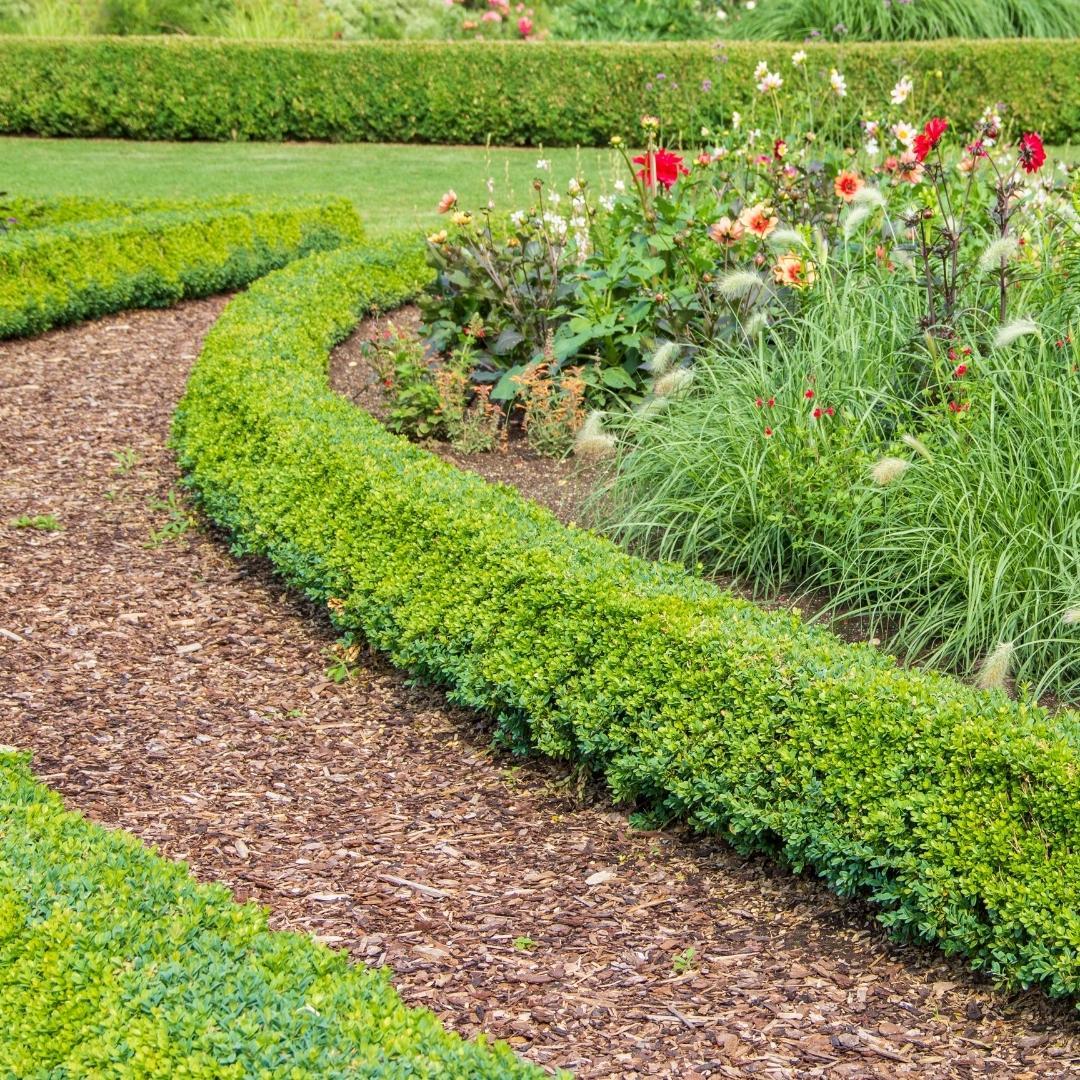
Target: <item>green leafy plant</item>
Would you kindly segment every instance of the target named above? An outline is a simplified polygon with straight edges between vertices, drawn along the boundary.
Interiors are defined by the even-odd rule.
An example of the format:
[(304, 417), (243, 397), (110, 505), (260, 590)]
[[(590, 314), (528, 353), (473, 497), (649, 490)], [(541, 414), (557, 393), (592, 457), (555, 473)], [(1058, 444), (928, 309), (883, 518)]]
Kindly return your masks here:
[(175, 491), (170, 490), (165, 499), (151, 499), (147, 505), (154, 512), (167, 514), (167, 519), (161, 527), (151, 531), (146, 547), (157, 548), (164, 544), (182, 539), (198, 522), (194, 516), (183, 504)]
[(530, 952), (536, 947), (537, 943), (534, 939), (526, 935), (522, 935), (515, 938), (512, 945), (515, 950), (521, 952)]
[(676, 954), (672, 962), (672, 969), (675, 974), (679, 975), (684, 974), (693, 969), (696, 964), (697, 952), (695, 948), (691, 946)]
[(126, 475), (130, 473), (138, 463), (139, 459), (138, 453), (132, 447), (127, 447), (113, 453), (115, 464), (113, 471), (118, 475)]
[(39, 531), (50, 532), (60, 531), (63, 527), (54, 515), (21, 515), (8, 522), (12, 527), (22, 529), (30, 529)]

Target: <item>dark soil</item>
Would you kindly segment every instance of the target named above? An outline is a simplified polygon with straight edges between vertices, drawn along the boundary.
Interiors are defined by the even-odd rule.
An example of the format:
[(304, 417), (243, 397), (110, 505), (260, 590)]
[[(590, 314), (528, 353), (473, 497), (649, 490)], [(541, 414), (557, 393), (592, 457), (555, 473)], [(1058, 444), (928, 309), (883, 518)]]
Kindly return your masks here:
[[(270, 907), (275, 927), (309, 931), (360, 960), (388, 965), (405, 999), (433, 1008), (453, 1029), (503, 1036), (536, 1063), (571, 1067), (580, 1078), (1067, 1077), (1080, 1074), (1080, 1027), (1071, 1008), (1036, 995), (1004, 996), (931, 949), (896, 946), (876, 927), (867, 911), (761, 859), (743, 859), (716, 841), (630, 830), (625, 813), (554, 766), (494, 755), (480, 718), (448, 707), (439, 693), (414, 688), (376, 656), (365, 656), (351, 682), (338, 686), (326, 678), (330, 628), (259, 565), (233, 560), (219, 538), (156, 506), (180, 485), (167, 443), (169, 419), (201, 339), (224, 303), (220, 299), (120, 317), (0, 348), (0, 741), (33, 751), (37, 773), (73, 807), (104, 824), (124, 827), (210, 878)], [(55, 514), (63, 531), (48, 533), (5, 524), (21, 515)]]

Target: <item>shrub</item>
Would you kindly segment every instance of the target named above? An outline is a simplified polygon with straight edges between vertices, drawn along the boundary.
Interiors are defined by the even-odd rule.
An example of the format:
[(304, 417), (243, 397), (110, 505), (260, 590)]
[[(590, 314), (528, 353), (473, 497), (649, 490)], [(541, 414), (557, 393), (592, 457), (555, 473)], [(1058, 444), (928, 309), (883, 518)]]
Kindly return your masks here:
[[(31, 335), (59, 325), (135, 307), (167, 306), (182, 299), (235, 289), (303, 254), (357, 240), (362, 232), (354, 207), (345, 200), (247, 207), (230, 200), (222, 209), (209, 204), (199, 208), (153, 212), (10, 232), (0, 240), (0, 338)], [(90, 204), (92, 210), (104, 213), (106, 204)]]
[(445, 1031), (430, 1012), (405, 1008), (384, 973), (355, 964), (302, 935), (268, 931), (266, 912), (253, 904), (238, 905), (224, 886), (196, 884), (184, 864), (164, 860), (128, 833), (101, 828), (64, 809), (58, 796), (34, 781), (24, 757), (0, 752), (0, 1016), (0, 1074), (15, 1077), (69, 1076), (235, 1078), (262, 1076), (365, 1077), (494, 1080), (543, 1077), (545, 1073), (518, 1060), (506, 1046), (465, 1041)]
[(389, 653), (395, 664), (449, 687), (452, 700), (494, 715), (503, 741), (583, 762), (606, 777), (616, 797), (724, 836), (742, 851), (764, 850), (819, 874), (842, 895), (866, 895), (891, 929), (962, 955), (1009, 986), (1040, 984), (1054, 995), (1080, 992), (1076, 892), (1080, 885), (1080, 777), (1077, 714), (1057, 716), (933, 673), (902, 669), (869, 646), (849, 646), (791, 614), (765, 612), (677, 569), (636, 559), (588, 532), (564, 526), (513, 492), (465, 474), (402, 440), (331, 392), (326, 383), (327, 353), (370, 305), (397, 303), (423, 286), (427, 273), (419, 251), (319, 254), (259, 282), (230, 305), (207, 339), (176, 419), (176, 445), (188, 482), (211, 518), (230, 533), (236, 551), (266, 555), (286, 579), (332, 610), (339, 625)]
[[(695, 137), (702, 123), (718, 126), (734, 109), (748, 114), (756, 95), (752, 71), (762, 58), (776, 71), (789, 62), (792, 47), (756, 43), (702, 44), (439, 43), (263, 44), (172, 38), (153, 40), (90, 40), (55, 42), (12, 38), (0, 39), (0, 133), (150, 139), (372, 141), (526, 145), (606, 145), (612, 135), (636, 136), (642, 88), (661, 71), (687, 89), (711, 80), (716, 87), (705, 103), (670, 96), (667, 119), (670, 145)], [(876, 108), (902, 74), (920, 82), (923, 115), (948, 115), (957, 125), (973, 121), (990, 102), (1005, 101), (1017, 130), (1040, 130), (1048, 143), (1064, 143), (1080, 134), (1080, 45), (1076, 42), (947, 42), (910, 45), (807, 46), (809, 68), (817, 73), (843, 68), (853, 115)]]

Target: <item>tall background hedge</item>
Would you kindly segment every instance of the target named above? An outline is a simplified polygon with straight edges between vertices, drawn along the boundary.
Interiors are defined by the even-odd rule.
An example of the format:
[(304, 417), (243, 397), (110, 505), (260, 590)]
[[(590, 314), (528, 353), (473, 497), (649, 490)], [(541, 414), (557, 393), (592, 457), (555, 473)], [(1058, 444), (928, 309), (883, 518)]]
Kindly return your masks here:
[[(785, 72), (794, 46), (757, 43), (586, 44), (570, 43), (261, 43), (181, 39), (104, 39), (40, 40), (0, 36), (0, 133), (172, 140), (310, 140), (542, 145), (605, 145), (612, 134), (633, 134), (646, 104), (654, 112), (658, 103), (644, 94), (644, 86), (662, 70), (681, 89), (667, 93), (664, 109), (669, 126), (693, 131), (702, 119), (688, 99), (705, 104), (707, 120), (751, 109), (755, 95), (751, 71), (760, 59)], [(834, 65), (846, 74), (853, 111), (880, 112), (896, 79), (904, 73), (916, 79), (919, 119), (933, 110), (961, 122), (979, 114), (988, 103), (1006, 102), (1013, 127), (1040, 131), (1049, 142), (1066, 143), (1080, 133), (1080, 41), (1013, 41), (827, 45), (807, 46), (811, 71), (825, 73)], [(706, 96), (698, 92), (706, 79), (714, 85)]]

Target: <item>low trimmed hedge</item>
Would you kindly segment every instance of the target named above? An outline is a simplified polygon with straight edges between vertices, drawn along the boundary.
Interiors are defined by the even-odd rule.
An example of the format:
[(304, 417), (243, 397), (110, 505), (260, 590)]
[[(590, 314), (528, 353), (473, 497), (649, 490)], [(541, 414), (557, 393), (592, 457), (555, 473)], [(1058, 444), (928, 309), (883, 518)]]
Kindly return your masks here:
[(126, 832), (105, 830), (64, 809), (58, 796), (34, 780), (24, 756), (0, 753), (0, 1060), (0, 1075), (25, 1079), (46, 1077), (175, 1078), (222, 1080), (376, 1077), (386, 1080), (539, 1080), (547, 1074), (518, 1060), (506, 1046), (466, 1041), (445, 1031), (430, 1012), (405, 1008), (384, 972), (356, 965), (305, 936), (268, 930), (265, 911), (253, 904), (236, 904), (225, 886), (196, 884), (183, 864), (163, 859)]
[[(307, 140), (546, 145), (606, 145), (611, 135), (636, 136), (641, 114), (662, 107), (643, 95), (643, 87), (661, 71), (684, 89), (668, 94), (662, 110), (670, 128), (697, 134), (697, 124), (728, 119), (735, 108), (749, 117), (756, 96), (752, 71), (761, 58), (789, 75), (792, 49), (805, 46), (810, 70), (825, 76), (834, 65), (846, 75), (851, 115), (879, 114), (900, 75), (916, 78), (919, 116), (948, 115), (958, 122), (973, 120), (989, 103), (1006, 102), (1008, 123), (1019, 129), (1040, 131), (1048, 142), (1063, 143), (1080, 135), (1080, 42), (1035, 40), (791, 46), (766, 43), (615, 44), (475, 42), (258, 43), (174, 38), (49, 40), (0, 37), (0, 133), (183, 140)], [(686, 98), (707, 78), (715, 84), (704, 115), (689, 109)]]
[[(238, 288), (300, 256), (359, 240), (363, 230), (352, 203), (336, 199), (303, 204), (246, 204), (234, 199), (222, 204), (186, 205), (183, 209), (128, 213), (123, 217), (101, 217), (112, 211), (112, 204), (91, 201), (82, 207), (91, 219), (0, 233), (0, 339), (35, 334), (54, 327), (131, 308), (168, 306), (182, 300)], [(78, 213), (80, 203), (44, 204), (44, 221)]]
[(1000, 692), (983, 693), (935, 672), (903, 669), (870, 645), (849, 645), (791, 614), (766, 612), (676, 568), (636, 559), (591, 532), (569, 528), (510, 489), (490, 485), (391, 434), (327, 386), (327, 353), (367, 308), (399, 303), (428, 280), (420, 253), (382, 250), (320, 254), (264, 279), (230, 305), (208, 337), (177, 415), (175, 433), (182, 468), (207, 514), (232, 536), (236, 552), (266, 555), (284, 577), (320, 603), (334, 598), (338, 626), (362, 635), (404, 669), (448, 687), (452, 700), (495, 716), (502, 740), (588, 765), (606, 779), (616, 798), (726, 838), (742, 852), (769, 851), (797, 870), (812, 869), (841, 895), (868, 897), (895, 933), (935, 944), (1012, 987), (1039, 984), (1054, 996), (1080, 993), (1080, 717), (1016, 703)]

